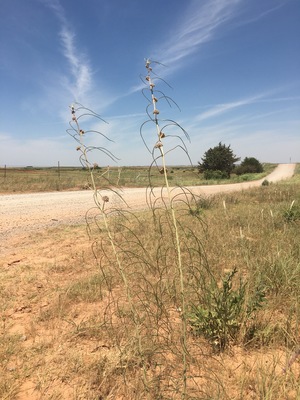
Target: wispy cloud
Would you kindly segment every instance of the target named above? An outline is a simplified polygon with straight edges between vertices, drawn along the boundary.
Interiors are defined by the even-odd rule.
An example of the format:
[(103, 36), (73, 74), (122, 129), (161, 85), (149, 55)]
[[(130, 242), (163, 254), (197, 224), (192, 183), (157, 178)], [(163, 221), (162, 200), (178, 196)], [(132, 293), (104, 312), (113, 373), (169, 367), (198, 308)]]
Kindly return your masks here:
[(175, 31), (170, 39), (165, 42), (162, 46), (158, 48), (155, 57), (160, 61), (170, 66), (180, 61), (186, 57), (198, 51), (201, 45), (209, 41), (213, 40), (220, 27), (233, 18), (237, 12), (237, 6), (242, 0), (212, 0), (202, 1), (194, 0), (191, 4), (186, 13), (181, 24)]
[(261, 99), (265, 97), (266, 94), (262, 93), (257, 95), (252, 96), (236, 101), (227, 103), (219, 104), (216, 105), (207, 110), (202, 113), (201, 113), (195, 118), (198, 122), (201, 121), (214, 117), (218, 116), (225, 113), (237, 108), (254, 103)]
[(92, 80), (91, 75), (91, 70), (88, 63), (85, 61), (86, 57), (80, 57), (76, 51), (74, 43), (75, 39), (75, 34), (65, 27), (63, 27), (60, 34), (64, 51), (64, 57), (68, 60), (71, 70), (72, 76), (74, 77), (75, 81), (74, 93), (73, 94), (75, 100), (80, 100), (81, 97), (90, 89)]
[[(251, 18), (242, 19), (238, 22), (236, 23), (235, 27), (236, 27), (252, 23), (257, 21), (265, 17), (269, 14), (281, 8), (287, 4), (290, 0), (283, 0), (283, 1), (270, 8), (265, 10)], [(263, 2), (260, 4), (264, 5)]]
[(44, 2), (49, 8), (53, 10), (61, 25), (60, 37), (63, 54), (69, 64), (70, 70), (72, 77), (72, 85), (68, 85), (75, 101), (80, 101), (85, 94), (87, 93), (91, 86), (92, 78), (92, 72), (86, 55), (80, 54), (75, 45), (75, 40), (76, 36), (74, 31), (69, 26), (69, 24), (65, 16), (64, 10), (59, 0), (44, 0)]
[(261, 102), (267, 103), (293, 101), (300, 99), (298, 96), (280, 97), (276, 98), (272, 97), (268, 97), (273, 94), (282, 90), (282, 88), (278, 88), (273, 90), (267, 91), (235, 101), (226, 103), (218, 104), (213, 106), (207, 110), (197, 115), (195, 119), (197, 122), (206, 120), (210, 118), (215, 117), (241, 107), (250, 105), (256, 103), (263, 103)]
[[(214, 39), (220, 27), (234, 17), (238, 11), (237, 6), (242, 0), (205, 0), (200, 2), (199, 0), (193, 0), (182, 19), (180, 25), (172, 27), (172, 36), (163, 41), (163, 43), (156, 47), (151, 56), (152, 59), (168, 66), (168, 74), (173, 70), (178, 69), (186, 58), (200, 50), (202, 45)], [(129, 90), (128, 94), (138, 91), (145, 87), (144, 83), (133, 87)], [(163, 76), (163, 72), (158, 65), (156, 69), (160, 76)]]
[(182, 22), (177, 26), (172, 26), (172, 36), (159, 45), (154, 52), (153, 59), (157, 60), (167, 65), (173, 70), (179, 68), (187, 57), (192, 55), (201, 50), (201, 46), (218, 38), (222, 32), (237, 28), (240, 26), (252, 23), (267, 16), (271, 13), (276, 11), (287, 4), (291, 0), (282, 0), (273, 7), (263, 10), (252, 18), (248, 18), (246, 8), (239, 7), (245, 0), (193, 0), (182, 18)]

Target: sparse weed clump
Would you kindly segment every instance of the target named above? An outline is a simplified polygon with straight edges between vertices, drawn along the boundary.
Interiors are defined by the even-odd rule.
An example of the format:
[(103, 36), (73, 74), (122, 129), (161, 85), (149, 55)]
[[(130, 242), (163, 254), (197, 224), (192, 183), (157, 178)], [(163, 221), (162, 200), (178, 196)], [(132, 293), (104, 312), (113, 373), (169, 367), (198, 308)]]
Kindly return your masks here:
[(205, 211), (209, 210), (213, 208), (217, 201), (217, 198), (214, 196), (198, 196), (197, 198), (193, 198), (189, 203), (189, 211), (190, 215), (195, 216), (201, 217), (202, 218), (205, 212)]
[(286, 222), (292, 222), (300, 220), (300, 206), (296, 205), (294, 199), (293, 201), (288, 209), (284, 211), (283, 216)]
[(257, 288), (252, 295), (247, 290), (248, 284), (240, 279), (236, 288), (233, 287), (233, 281), (238, 269), (234, 269), (223, 278), (219, 286), (213, 278), (209, 285), (202, 290), (203, 298), (201, 304), (193, 307), (190, 316), (190, 321), (194, 335), (202, 335), (208, 339), (214, 348), (219, 351), (227, 348), (229, 344), (236, 343), (243, 327), (245, 332), (242, 336), (247, 337), (247, 332), (251, 332), (253, 336), (253, 329), (255, 318), (255, 312), (262, 307), (265, 297), (265, 293), (261, 288)]
[(268, 186), (269, 185), (269, 181), (266, 179), (264, 179), (262, 183), (262, 186)]
[[(146, 59), (146, 67), (147, 73), (144, 80), (147, 86), (143, 93), (150, 103), (145, 110), (149, 118), (141, 127), (141, 136), (146, 126), (152, 124), (156, 130), (152, 147), (146, 146), (154, 158), (149, 170), (149, 186), (145, 194), (149, 205), (149, 211), (139, 215), (129, 211), (118, 188), (112, 189), (107, 180), (107, 174), (101, 170), (102, 182), (98, 180), (95, 171), (98, 164), (89, 160), (96, 149), (115, 160), (113, 156), (107, 149), (91, 147), (86, 144), (86, 133), (95, 133), (94, 129), (84, 130), (79, 123), (83, 117), (94, 118), (99, 116), (79, 105), (71, 106), (72, 120), (69, 132), (78, 143), (81, 164), (90, 172), (90, 188), (94, 194), (95, 210), (87, 212), (88, 231), (93, 241), (93, 251), (103, 277), (99, 280), (89, 280), (85, 283), (87, 290), (97, 289), (100, 299), (106, 306), (101, 324), (104, 337), (118, 349), (118, 366), (123, 372), (123, 379), (127, 380), (132, 367), (140, 378), (143, 385), (139, 390), (139, 398), (153, 398), (151, 394), (160, 382), (157, 397), (168, 391), (180, 393), (180, 398), (187, 398), (190, 385), (189, 374), (191, 355), (189, 349), (189, 326), (187, 305), (195, 295), (195, 281), (201, 272), (201, 264), (205, 262), (204, 250), (194, 230), (196, 226), (202, 227), (202, 220), (191, 212), (192, 204), (197, 204), (197, 198), (184, 188), (171, 188), (166, 156), (171, 150), (182, 149), (189, 156), (183, 140), (180, 135), (168, 134), (168, 128), (176, 128), (188, 139), (187, 133), (173, 120), (160, 119), (157, 105), (165, 101), (170, 105), (175, 103), (167, 96), (155, 88), (158, 77), (152, 70), (152, 61)], [(153, 170), (164, 177), (164, 186), (155, 187), (151, 178)], [(69, 289), (68, 297), (82, 298), (82, 286), (76, 285)], [(178, 146), (167, 148), (167, 137), (177, 138), (179, 142)], [(118, 195), (123, 208), (116, 209), (110, 200)], [(202, 199), (202, 207), (206, 201)], [(166, 362), (169, 358), (173, 363)]]

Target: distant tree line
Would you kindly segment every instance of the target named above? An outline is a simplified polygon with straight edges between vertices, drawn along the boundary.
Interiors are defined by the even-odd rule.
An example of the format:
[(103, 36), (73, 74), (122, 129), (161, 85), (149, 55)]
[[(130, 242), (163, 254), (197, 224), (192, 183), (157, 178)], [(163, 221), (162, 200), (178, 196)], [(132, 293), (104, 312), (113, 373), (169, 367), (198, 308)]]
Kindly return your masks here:
[(205, 179), (228, 179), (233, 172), (238, 175), (242, 175), (248, 173), (258, 173), (263, 172), (263, 166), (256, 158), (252, 157), (245, 157), (241, 164), (237, 166), (236, 164), (241, 158), (236, 156), (230, 146), (231, 145), (226, 146), (220, 142), (218, 145), (206, 151), (201, 159), (201, 162), (198, 162), (198, 169), (199, 173), (203, 173)]

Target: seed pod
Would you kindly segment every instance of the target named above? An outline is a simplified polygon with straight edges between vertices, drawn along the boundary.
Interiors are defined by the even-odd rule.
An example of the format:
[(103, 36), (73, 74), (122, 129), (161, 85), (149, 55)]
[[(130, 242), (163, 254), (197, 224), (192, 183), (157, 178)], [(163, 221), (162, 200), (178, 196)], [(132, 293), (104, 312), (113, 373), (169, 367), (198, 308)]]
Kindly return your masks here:
[(80, 129), (79, 133), (82, 135), (86, 132), (85, 131), (81, 129)]
[(161, 141), (157, 141), (154, 147), (154, 148), (158, 148), (163, 147), (163, 143)]
[(109, 197), (107, 196), (103, 196), (102, 198), (103, 202), (109, 202)]
[(152, 100), (155, 102), (159, 101), (158, 100), (156, 97), (152, 96)]
[(156, 86), (155, 85), (154, 83), (150, 83), (149, 87), (150, 85), (150, 89), (152, 89)]
[(159, 134), (159, 138), (162, 139), (160, 138), (165, 138), (165, 134), (161, 131)]
[(153, 114), (158, 115), (159, 114), (159, 110), (155, 109), (153, 112)]

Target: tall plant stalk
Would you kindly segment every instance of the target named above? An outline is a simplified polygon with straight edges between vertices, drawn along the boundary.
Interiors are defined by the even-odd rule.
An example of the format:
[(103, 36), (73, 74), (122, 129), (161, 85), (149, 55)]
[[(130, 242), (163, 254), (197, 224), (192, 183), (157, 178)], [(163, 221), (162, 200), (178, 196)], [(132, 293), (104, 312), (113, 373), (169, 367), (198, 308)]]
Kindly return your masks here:
[[(80, 145), (77, 150), (81, 152), (80, 160), (84, 167), (88, 169), (91, 180), (91, 187), (93, 194), (94, 201), (101, 214), (103, 218), (105, 229), (109, 239), (113, 252), (115, 256), (119, 272), (125, 286), (127, 295), (133, 315), (135, 315), (134, 308), (126, 275), (125, 275), (113, 237), (109, 224), (108, 220), (108, 216), (106, 212), (106, 205), (109, 201), (109, 196), (100, 196), (99, 190), (97, 188), (94, 177), (94, 170), (97, 165), (91, 163), (88, 158), (88, 152), (92, 150), (92, 148), (88, 147), (84, 144), (83, 138), (86, 133), (82, 128), (81, 130), (78, 120), (81, 116), (77, 118), (74, 104), (71, 107), (72, 118), (72, 122), (75, 124), (76, 138)], [(88, 110), (90, 115), (101, 119), (99, 116), (90, 110)], [(114, 158), (112, 154), (105, 149), (105, 153), (109, 155), (112, 158)], [(75, 129), (74, 127), (71, 123), (71, 128)], [(78, 108), (81, 109), (82, 107)]]
[[(80, 145), (76, 148), (80, 153), (80, 161), (83, 166), (88, 169), (91, 180), (91, 187), (95, 204), (103, 218), (105, 230), (115, 258), (118, 272), (121, 277), (125, 290), (127, 299), (135, 328), (137, 341), (140, 355), (143, 361), (143, 353), (141, 333), (141, 323), (139, 315), (133, 300), (130, 287), (127, 276), (123, 267), (110, 225), (109, 218), (106, 208), (107, 204), (110, 200), (108, 196), (101, 196), (99, 189), (97, 188), (94, 176), (94, 169), (99, 165), (95, 164), (92, 164), (89, 159), (88, 154), (91, 150), (98, 149), (102, 151), (112, 159), (115, 160), (115, 157), (107, 149), (90, 147), (85, 145), (83, 138), (86, 133), (80, 126), (78, 121), (82, 116), (87, 115), (101, 119), (99, 115), (90, 110), (86, 109), (79, 104), (76, 110), (73, 104), (71, 107), (72, 120), (70, 123), (71, 128), (68, 132)], [(77, 117), (75, 112), (82, 109), (88, 112)], [(143, 362), (144, 376), (144, 382), (147, 389), (147, 380), (145, 367)], [(106, 136), (99, 132), (103, 136), (109, 140)]]
[[(158, 149), (159, 153), (159, 157), (155, 159), (155, 163), (158, 158), (161, 159), (162, 167), (160, 171), (164, 176), (164, 180), (167, 193), (168, 203), (171, 213), (171, 218), (174, 231), (176, 247), (177, 266), (180, 282), (180, 306), (182, 317), (181, 330), (181, 334), (183, 369), (183, 385), (182, 398), (186, 398), (187, 380), (187, 330), (186, 307), (185, 292), (184, 269), (182, 258), (181, 245), (179, 232), (176, 215), (176, 212), (169, 182), (166, 163), (166, 155), (164, 149), (164, 140), (166, 136), (160, 126), (159, 117), (160, 112), (157, 107), (158, 99), (155, 95), (155, 85), (153, 77), (152, 63), (151, 60), (147, 59), (145, 65), (147, 70), (147, 74), (145, 79), (148, 85), (151, 95), (151, 101), (153, 109), (152, 111), (153, 117), (150, 118), (154, 123), (156, 127), (157, 141), (154, 146), (154, 149)], [(168, 125), (174, 125), (178, 126), (182, 129), (178, 124), (170, 120)], [(170, 99), (164, 96), (168, 102)]]

